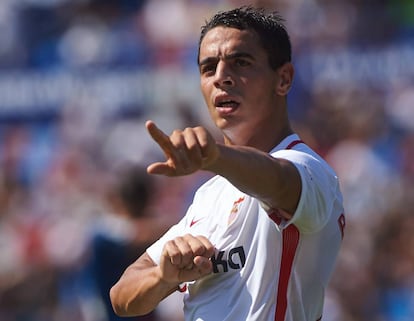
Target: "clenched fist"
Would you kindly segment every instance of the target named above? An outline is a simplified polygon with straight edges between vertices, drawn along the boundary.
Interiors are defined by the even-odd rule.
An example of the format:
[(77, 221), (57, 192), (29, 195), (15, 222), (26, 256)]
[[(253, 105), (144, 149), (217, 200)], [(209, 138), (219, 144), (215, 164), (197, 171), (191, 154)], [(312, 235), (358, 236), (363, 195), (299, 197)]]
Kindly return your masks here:
[(214, 254), (214, 247), (206, 237), (202, 236), (194, 236), (190, 234), (185, 235), (174, 239), (167, 242), (164, 246), (160, 262), (161, 278), (166, 282), (172, 284), (179, 284), (183, 282), (196, 280), (212, 272), (212, 263), (209, 258)]

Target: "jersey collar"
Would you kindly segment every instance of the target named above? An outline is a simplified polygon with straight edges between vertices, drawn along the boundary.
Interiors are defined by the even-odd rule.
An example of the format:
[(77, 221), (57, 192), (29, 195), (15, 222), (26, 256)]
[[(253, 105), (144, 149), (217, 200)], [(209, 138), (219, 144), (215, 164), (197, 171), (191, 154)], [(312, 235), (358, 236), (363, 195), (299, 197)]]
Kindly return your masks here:
[(283, 139), (279, 144), (272, 149), (270, 153), (273, 153), (277, 151), (286, 149), (289, 145), (295, 141), (300, 140), (299, 136), (296, 134), (291, 134)]

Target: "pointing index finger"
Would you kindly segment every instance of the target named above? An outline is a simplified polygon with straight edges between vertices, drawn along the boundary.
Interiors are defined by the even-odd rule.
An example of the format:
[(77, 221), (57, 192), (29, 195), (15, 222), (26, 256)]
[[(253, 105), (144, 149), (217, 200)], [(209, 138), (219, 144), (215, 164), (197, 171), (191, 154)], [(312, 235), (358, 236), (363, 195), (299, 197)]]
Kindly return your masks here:
[(161, 148), (167, 155), (171, 156), (173, 148), (173, 146), (170, 140), (168, 135), (166, 135), (163, 131), (159, 129), (153, 121), (149, 120), (148, 120), (145, 125), (147, 129), (147, 130), (152, 138)]

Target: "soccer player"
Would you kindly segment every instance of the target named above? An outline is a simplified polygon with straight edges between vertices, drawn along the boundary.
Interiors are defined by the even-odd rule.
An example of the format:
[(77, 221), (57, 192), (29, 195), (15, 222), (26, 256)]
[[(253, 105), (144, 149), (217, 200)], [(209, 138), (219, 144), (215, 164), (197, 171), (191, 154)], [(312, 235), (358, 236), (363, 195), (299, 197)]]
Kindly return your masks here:
[(280, 321), (316, 321), (322, 318), (324, 295), (341, 244), (345, 222), (343, 212), (342, 198), (336, 173), (292, 131), (288, 117), (286, 97), (292, 85), (294, 70), (291, 60), (291, 46), (288, 34), (278, 14), (251, 7), (242, 7), (225, 12), (216, 13), (202, 28), (199, 44), (198, 62), (202, 92), (212, 120), (223, 134), (224, 143), (217, 143), (205, 128), (199, 127), (176, 130), (170, 135), (166, 134), (151, 121), (145, 123), (149, 134), (165, 153), (166, 161), (151, 164), (147, 169), (148, 173), (171, 176), (189, 175), (199, 170), (209, 171), (217, 174), (199, 188), (184, 218), (174, 226), (127, 269), (110, 291), (113, 308), (117, 314), (127, 316), (146, 314), (154, 309), (162, 299), (177, 290), (185, 291), (184, 312), (186, 320), (211, 321), (233, 320)]

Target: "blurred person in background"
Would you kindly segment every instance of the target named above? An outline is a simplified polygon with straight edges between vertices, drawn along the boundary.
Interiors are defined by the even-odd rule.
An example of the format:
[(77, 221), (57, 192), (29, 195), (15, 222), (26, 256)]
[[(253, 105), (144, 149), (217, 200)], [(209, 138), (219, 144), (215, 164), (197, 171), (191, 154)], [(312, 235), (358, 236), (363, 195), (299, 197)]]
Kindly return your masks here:
[(178, 290), (185, 292), (184, 309), (186, 320), (298, 320), (316, 321), (322, 318), (324, 293), (333, 270), (343, 237), (345, 221), (341, 195), (337, 176), (325, 161), (308, 147), (291, 128), (288, 116), (286, 98), (292, 84), (294, 71), (291, 61), (291, 46), (288, 34), (277, 12), (269, 13), (253, 7), (242, 7), (217, 13), (201, 29), (198, 60), (202, 92), (212, 120), (221, 131), (225, 143), (218, 143), (204, 127), (197, 127), (175, 130), (169, 137), (151, 121), (146, 122), (147, 131), (165, 153), (167, 161), (152, 163), (147, 169), (148, 173), (175, 177), (192, 174), (202, 169), (217, 175), (199, 188), (184, 218), (155, 243), (136, 261), (128, 267), (110, 292), (112, 304), (116, 313), (123, 316), (144, 315), (154, 310), (163, 299)]
[[(129, 166), (116, 171), (110, 180), (106, 197), (110, 212), (99, 218), (91, 241), (90, 252), (91, 259), (89, 269), (91, 277), (95, 281), (99, 296), (104, 304), (106, 313), (110, 321), (120, 320), (113, 312), (109, 299), (108, 292), (113, 283), (119, 278), (125, 268), (135, 260), (137, 254), (143, 253), (146, 247), (164, 231), (159, 231), (161, 224), (148, 217), (148, 210), (155, 183), (141, 166)], [(134, 320), (155, 320), (154, 313), (141, 318), (134, 318)]]

